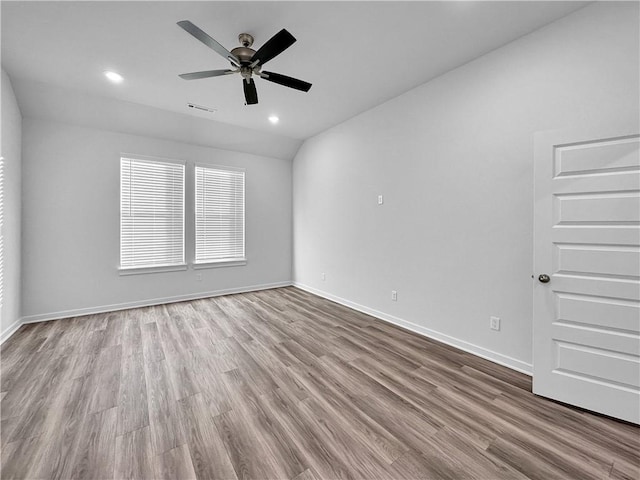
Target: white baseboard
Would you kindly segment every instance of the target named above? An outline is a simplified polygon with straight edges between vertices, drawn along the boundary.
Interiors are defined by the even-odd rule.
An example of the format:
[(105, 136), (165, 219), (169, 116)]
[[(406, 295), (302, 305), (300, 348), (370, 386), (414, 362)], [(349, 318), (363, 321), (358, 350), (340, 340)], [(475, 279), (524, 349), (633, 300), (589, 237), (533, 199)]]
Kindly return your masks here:
[(361, 312), (387, 322), (411, 331), (420, 335), (430, 338), (472, 354), (528, 375), (532, 376), (532, 365), (502, 354), (456, 338), (411, 322), (350, 301), (334, 295), (294, 281), (293, 286)]
[(242, 293), (291, 286), (292, 282), (282, 282), (241, 287), (189, 294), (130, 302), (77, 309), (27, 316), (22, 318), (21, 324), (39, 322), (59, 319), (100, 313), (164, 304), (212, 297), (231, 294)]
[(20, 327), (23, 323), (22, 318), (19, 318), (11, 325), (0, 334), (0, 344), (4, 343), (7, 339), (11, 337)]

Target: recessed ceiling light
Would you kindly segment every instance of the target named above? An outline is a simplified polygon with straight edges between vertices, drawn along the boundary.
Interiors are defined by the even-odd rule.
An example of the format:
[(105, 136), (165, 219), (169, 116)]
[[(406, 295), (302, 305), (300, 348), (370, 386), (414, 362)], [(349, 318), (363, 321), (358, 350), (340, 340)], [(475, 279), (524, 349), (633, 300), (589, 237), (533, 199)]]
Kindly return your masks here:
[(273, 124), (277, 124), (279, 121), (279, 117), (273, 115), (268, 118), (268, 120)]
[(115, 72), (111, 71), (105, 71), (104, 74), (108, 79), (114, 83), (121, 83), (124, 79), (121, 75)]

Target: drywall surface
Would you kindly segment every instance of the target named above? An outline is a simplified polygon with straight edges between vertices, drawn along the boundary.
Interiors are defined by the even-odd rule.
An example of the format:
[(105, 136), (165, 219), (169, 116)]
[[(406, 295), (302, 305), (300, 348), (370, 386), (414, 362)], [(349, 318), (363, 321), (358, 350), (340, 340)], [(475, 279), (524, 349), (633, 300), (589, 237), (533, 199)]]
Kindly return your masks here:
[[(565, 128), (620, 117), (637, 121), (639, 100), (639, 28), (637, 3), (596, 3), (442, 76), (304, 142), (294, 161), (294, 282), (310, 290), (469, 349), (525, 371), (531, 371), (532, 311), (533, 136), (536, 131)], [(490, 315), (502, 318), (500, 332), (489, 330)], [(392, 301), (391, 290), (397, 291), (397, 301)], [(383, 195), (383, 204), (378, 206), (378, 195)]]
[(279, 135), (256, 131), (216, 121), (213, 114), (201, 114), (201, 118), (125, 101), (100, 96), (81, 91), (56, 86), (41, 82), (17, 78), (14, 82), (15, 93), (24, 117), (39, 118), (110, 131), (151, 137), (225, 150), (236, 151), (257, 155), (291, 160), (303, 141)]
[[(26, 321), (73, 315), (80, 313), (203, 296), (212, 293), (250, 289), (291, 282), (291, 161), (220, 150), (153, 138), (82, 127), (24, 116), (23, 127), (23, 316)], [(194, 254), (193, 163), (238, 167), (246, 169), (246, 265), (182, 271), (121, 276), (119, 271), (120, 153), (134, 154), (186, 161), (186, 259), (191, 262)]]
[(4, 194), (3, 209), (4, 224), (2, 228), (3, 242), (3, 290), (2, 307), (0, 313), (0, 341), (17, 326), (21, 315), (20, 307), (21, 259), (21, 179), (22, 163), (21, 158), (22, 132), (22, 117), (12, 87), (11, 81), (6, 72), (2, 69), (1, 86), (1, 146), (0, 153), (4, 158)]

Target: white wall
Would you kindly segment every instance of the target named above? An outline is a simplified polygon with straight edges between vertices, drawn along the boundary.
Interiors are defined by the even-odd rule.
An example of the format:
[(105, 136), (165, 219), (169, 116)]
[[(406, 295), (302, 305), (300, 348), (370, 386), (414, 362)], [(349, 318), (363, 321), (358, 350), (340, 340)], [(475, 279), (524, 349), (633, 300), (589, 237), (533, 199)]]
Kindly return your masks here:
[[(26, 321), (64, 316), (137, 304), (204, 295), (208, 293), (249, 288), (291, 282), (291, 161), (191, 145), (183, 143), (78, 126), (24, 116), (23, 127), (23, 315)], [(118, 274), (119, 252), (119, 164), (121, 152), (221, 165), (246, 168), (246, 266), (122, 276)], [(187, 183), (186, 219), (188, 260), (193, 257), (193, 209), (190, 197), (192, 190)], [(187, 181), (192, 183), (192, 170), (187, 168)], [(197, 281), (197, 273), (202, 273), (202, 281)]]
[[(316, 292), (337, 299), (522, 370), (530, 372), (532, 333), (532, 257), (533, 135), (536, 131), (566, 127), (576, 123), (623, 116), (638, 119), (639, 49), (638, 3), (596, 3), (306, 141), (294, 160), (294, 281)], [(501, 332), (488, 329), (491, 314), (502, 318)], [(377, 206), (377, 194), (384, 194), (384, 205)], [(398, 302), (391, 301), (391, 290), (398, 290)]]
[(0, 341), (4, 339), (17, 326), (21, 315), (20, 309), (21, 257), (21, 180), (22, 162), (21, 158), (22, 132), (22, 117), (16, 101), (9, 76), (2, 69), (1, 76), (1, 122), (0, 126), (1, 134), (0, 152), (4, 159), (4, 219), (3, 234), (4, 238), (3, 267), (3, 294), (2, 307), (0, 313)]

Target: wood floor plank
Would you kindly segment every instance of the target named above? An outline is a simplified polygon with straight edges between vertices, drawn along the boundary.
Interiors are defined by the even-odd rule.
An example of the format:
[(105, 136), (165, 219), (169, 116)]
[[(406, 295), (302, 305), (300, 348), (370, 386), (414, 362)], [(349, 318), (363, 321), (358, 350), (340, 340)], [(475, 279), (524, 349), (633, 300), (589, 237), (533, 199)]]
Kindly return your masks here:
[(68, 355), (69, 359), (72, 364), (72, 370), (70, 376), (71, 379), (76, 379), (89, 376), (93, 372), (95, 367), (95, 363), (99, 355), (86, 355), (81, 353), (79, 354), (73, 353), (75, 354)]
[[(66, 392), (66, 384), (70, 370), (70, 362), (68, 357), (59, 357), (52, 360), (50, 375), (42, 375), (33, 381), (37, 387), (32, 398), (22, 398), (22, 408), (25, 410), (20, 414), (16, 413), (20, 418), (13, 429), (9, 441), (13, 441), (43, 434), (48, 427), (46, 424), (47, 417), (56, 403)], [(14, 412), (18, 411), (21, 407), (12, 405)], [(11, 393), (10, 391), (7, 398)]]
[(345, 391), (339, 383), (333, 381), (331, 377), (325, 375), (319, 370), (312, 371), (302, 371), (299, 376), (300, 380), (306, 387), (312, 397), (321, 401), (329, 413), (333, 416), (340, 419), (342, 423), (349, 425), (352, 430), (352, 435), (359, 438), (368, 443), (370, 448), (374, 451), (376, 455), (389, 463), (393, 462), (407, 451), (407, 447), (390, 432), (359, 409), (355, 404), (352, 392)]
[(118, 408), (118, 435), (133, 431), (149, 425), (149, 419), (147, 399), (147, 387), (145, 377), (144, 361), (142, 353), (134, 353), (123, 361), (119, 393)]
[(78, 435), (86, 410), (89, 381), (85, 379), (78, 379), (65, 382), (64, 393), (54, 396), (53, 402), (48, 410), (43, 431), (39, 437), (38, 450), (34, 453), (27, 478), (64, 478), (71, 470), (76, 445), (75, 441)]
[(215, 417), (214, 421), (224, 441), (239, 478), (289, 478), (302, 472), (307, 466), (287, 439), (266, 414), (260, 401), (261, 392), (254, 390), (239, 369), (223, 375), (223, 379), (234, 409)]
[[(31, 413), (33, 409), (31, 407), (38, 399), (39, 393), (42, 389), (43, 376), (45, 371), (50, 375), (52, 371), (56, 368), (57, 363), (54, 359), (53, 351), (47, 349), (47, 351), (30, 354), (25, 355), (24, 361), (25, 365), (25, 369), (13, 371), (12, 376), (6, 375), (2, 375), (2, 383), (8, 383), (6, 393), (0, 404), (0, 415), (3, 420)], [(4, 367), (3, 363), (0, 368)], [(20, 378), (20, 382), (16, 381)]]
[(300, 414), (305, 417), (307, 422), (313, 430), (316, 437), (320, 439), (322, 444), (330, 448), (334, 456), (341, 459), (354, 473), (357, 478), (391, 478), (393, 474), (389, 464), (382, 458), (378, 457), (374, 448), (369, 443), (364, 443), (357, 437), (353, 436), (348, 424), (342, 424), (334, 418), (313, 398), (308, 398), (298, 403)]
[(423, 360), (424, 365), (412, 372), (413, 375), (421, 377), (426, 381), (435, 385), (442, 386), (460, 393), (466, 396), (471, 396), (476, 398), (481, 401), (494, 399), (503, 392), (495, 388), (491, 385), (466, 375), (461, 369), (440, 364), (434, 360), (430, 359)]
[[(437, 450), (429, 450), (424, 455), (413, 450), (406, 453), (392, 464), (396, 479), (411, 480), (459, 480), (474, 479), (473, 471), (467, 468), (460, 462), (452, 458), (444, 452)], [(489, 477), (493, 479), (499, 477)]]
[(563, 452), (558, 452), (553, 449), (533, 442), (521, 436), (514, 436), (506, 434), (496, 439), (487, 450), (491, 455), (514, 468), (533, 480), (555, 478), (564, 479), (568, 478), (577, 479), (603, 479), (602, 473), (584, 468), (575, 460), (568, 456)]
[(490, 403), (486, 402), (482, 404), (479, 400), (470, 403), (467, 398), (442, 386), (437, 389), (428, 397), (420, 399), (420, 405), (423, 411), (428, 411), (431, 417), (442, 425), (451, 427), (462, 434), (479, 448), (486, 449), (495, 438), (504, 432), (503, 425), (499, 422), (494, 424), (490, 415), (486, 417), (478, 416), (479, 413), (490, 412)]
[(106, 338), (104, 329), (99, 329), (97, 330), (91, 330), (85, 338), (83, 339), (82, 344), (78, 348), (78, 352), (83, 354), (90, 355), (97, 355), (103, 347)]
[(242, 328), (256, 341), (268, 346), (278, 343), (287, 339), (286, 335), (283, 335), (281, 331), (266, 323), (262, 317), (250, 303), (243, 300), (239, 300), (234, 297), (229, 297), (231, 303), (235, 311), (242, 322)]
[(122, 339), (123, 357), (127, 357), (131, 355), (142, 354), (143, 349), (142, 342), (141, 323), (142, 325), (142, 315), (138, 309), (125, 310), (123, 313), (125, 320), (122, 335)]
[(290, 399), (280, 391), (276, 390), (262, 396), (264, 408), (268, 413), (283, 429), (294, 447), (298, 449), (299, 453), (319, 474), (321, 478), (338, 479), (353, 479), (357, 476), (336, 452), (331, 445), (324, 444), (322, 436), (318, 435), (312, 424), (306, 416), (298, 413), (297, 404), (292, 404)]
[[(604, 453), (601, 449), (602, 445), (592, 441), (591, 437), (586, 437), (582, 435), (575, 435), (570, 428), (564, 429), (549, 429), (548, 424), (533, 416), (522, 416), (522, 410), (504, 397), (500, 396), (485, 409), (485, 416), (490, 417), (493, 421), (502, 425), (504, 429), (516, 436), (522, 434), (529, 435), (534, 434), (532, 439), (544, 438), (544, 444), (548, 446), (566, 450), (569, 454), (595, 470), (599, 470), (604, 474), (608, 474), (611, 470), (614, 459), (610, 454)], [(492, 409), (497, 409), (501, 412), (500, 417), (491, 413)]]
[(201, 378), (201, 393), (212, 415), (218, 415), (232, 410), (233, 406), (233, 400), (225, 384), (224, 379), (225, 374), (233, 372), (234, 370), (220, 373), (210, 370), (211, 371), (201, 373), (199, 378)]
[(302, 385), (297, 377), (291, 369), (279, 361), (278, 357), (274, 354), (272, 350), (254, 341), (243, 343), (244, 350), (260, 365), (264, 365), (279, 388), (288, 392), (293, 395), (299, 400), (307, 398), (309, 394), (306, 388)]
[(144, 323), (141, 327), (141, 332), (144, 358), (147, 363), (160, 361), (165, 359), (164, 352), (158, 331), (156, 321)]
[(202, 328), (197, 331), (199, 344), (198, 351), (203, 354), (198, 356), (200, 360), (207, 362), (207, 366), (214, 372), (221, 373), (238, 368), (239, 364), (230, 345), (230, 339), (226, 338), (215, 337), (212, 331)]
[(444, 427), (430, 439), (432, 443), (430, 451), (438, 449), (465, 465), (474, 465), (472, 475), (479, 480), (493, 477), (503, 479), (524, 480), (528, 479), (525, 475), (507, 464), (489, 454), (484, 450), (475, 445), (462, 433), (456, 431), (449, 427)]
[(148, 323), (155, 323), (156, 318), (158, 310), (158, 306), (149, 306), (147, 307), (142, 307), (137, 309), (139, 313), (140, 318), (141, 328)]
[(116, 449), (116, 438), (118, 414), (116, 407), (93, 414), (89, 414), (85, 417), (78, 436), (78, 440), (72, 462), (71, 476), (62, 478), (82, 479), (89, 478), (113, 478), (114, 474)]
[(119, 397), (121, 368), (122, 366), (122, 345), (115, 345), (101, 350), (95, 362), (93, 381), (94, 385), (92, 398), (89, 412), (94, 413), (114, 407), (118, 405)]
[(245, 478), (301, 480), (338, 479), (556, 479), (640, 479), (640, 427), (533, 396), (529, 377), (293, 287), (283, 288), (23, 325), (0, 349), (0, 399), (1, 475), (3, 479), (109, 479), (140, 478), (228, 479)]
[(30, 468), (33, 456), (39, 449), (41, 445), (40, 438), (36, 436), (15, 441), (3, 446), (1, 454), (2, 467), (0, 471), (2, 480), (11, 480), (24, 479), (28, 478), (26, 475)]
[(354, 343), (363, 349), (368, 351), (370, 355), (374, 355), (378, 358), (380, 358), (385, 362), (396, 364), (405, 369), (412, 370), (420, 367), (421, 364), (395, 352), (391, 349), (387, 347), (382, 343), (370, 337), (355, 327), (349, 325), (336, 327), (336, 332), (339, 332), (341, 336), (346, 336)]
[[(630, 433), (625, 433), (627, 424), (620, 422), (612, 422), (606, 418), (604, 423), (600, 423), (599, 417), (577, 409), (573, 409), (537, 396), (530, 396), (525, 399), (505, 393), (493, 402), (499, 405), (508, 403), (520, 410), (523, 419), (533, 418), (540, 419), (546, 427), (561, 422), (563, 432), (570, 433), (584, 442), (595, 445), (588, 451), (593, 452), (603, 451), (610, 455), (614, 461), (619, 459), (631, 464), (640, 463), (640, 430), (635, 426)], [(612, 438), (615, 438), (615, 448), (612, 449)], [(572, 439), (571, 444), (576, 442)]]
[(194, 470), (198, 478), (209, 479), (236, 479), (237, 477), (223, 441), (215, 425), (213, 417), (210, 415), (207, 404), (200, 393), (184, 398), (179, 401), (179, 410), (187, 444), (189, 449)]
[(155, 457), (157, 478), (160, 480), (196, 480), (197, 476), (194, 470), (188, 448), (185, 444), (165, 452)]
[(199, 310), (194, 307), (194, 302), (188, 302), (184, 304), (188, 311), (187, 317), (186, 319), (188, 323), (192, 330), (196, 330), (201, 329), (205, 326), (205, 322)]
[(640, 462), (634, 464), (628, 463), (624, 461), (614, 461), (609, 477), (609, 478), (619, 480), (636, 480), (640, 478)]
[(70, 322), (71, 324), (72, 319), (63, 319), (53, 322), (49, 322), (50, 326), (49, 330), (47, 332), (46, 339), (41, 345), (38, 351), (41, 351), (49, 349), (57, 349), (63, 339), (65, 335), (65, 331), (69, 332), (71, 330), (68, 329)]
[(303, 346), (300, 342), (292, 340), (288, 340), (281, 343), (274, 347), (279, 353), (281, 357), (289, 357), (293, 362), (289, 365), (302, 363), (312, 368), (318, 361), (319, 357), (314, 354)]
[(225, 315), (225, 314), (217, 304), (214, 298), (197, 300), (194, 304), (194, 309), (200, 313), (204, 325), (211, 330), (212, 330), (217, 338), (228, 338), (234, 335), (235, 329), (232, 320)]
[(114, 477), (118, 479), (127, 480), (152, 480), (157, 478), (155, 470), (155, 460), (152, 453), (150, 439), (149, 426), (137, 430), (131, 431), (116, 437), (116, 456)]
[(102, 314), (106, 319), (105, 335), (103, 347), (109, 347), (122, 345), (122, 342), (126, 317), (126, 313), (119, 311), (117, 312), (113, 312)]
[(106, 330), (108, 322), (110, 315), (103, 313), (93, 314), (88, 316), (88, 321), (90, 324), (89, 331), (102, 331)]
[(173, 390), (174, 397), (177, 399), (185, 398), (201, 391), (195, 378), (196, 374), (193, 363), (193, 356), (191, 347), (197, 345), (190, 335), (185, 335), (184, 329), (186, 326), (179, 315), (175, 315), (175, 306), (172, 314), (167, 308), (163, 308), (163, 315), (158, 318), (157, 323), (168, 369), (170, 382)]
[(441, 425), (409, 402), (348, 363), (342, 362), (330, 356), (324, 356), (322, 362), (327, 376), (332, 376), (352, 391), (359, 392), (357, 396), (360, 404), (367, 406), (369, 416), (375, 415), (380, 420), (384, 419), (389, 402), (394, 405), (394, 429), (406, 424), (409, 432), (413, 430), (412, 424), (419, 425), (423, 434), (430, 435), (438, 431)]
[(8, 444), (14, 429), (19, 421), (19, 417), (10, 417), (12, 418), (5, 419), (0, 422), (0, 444), (3, 448), (7, 443)]
[[(378, 321), (375, 325), (370, 325), (363, 328), (364, 331), (376, 338), (383, 338), (385, 342), (393, 346), (393, 348), (402, 351), (409, 348), (418, 353), (423, 353), (428, 352), (428, 358), (436, 359), (444, 365), (451, 367), (460, 367), (465, 364), (466, 353), (449, 346), (424, 337), (413, 335), (407, 335), (407, 331), (397, 326)], [(419, 363), (422, 363), (423, 357), (420, 357)]]
[(247, 418), (232, 410), (215, 417), (215, 423), (224, 443), (238, 478), (250, 479), (271, 478), (290, 478), (284, 469), (285, 465), (279, 465), (272, 457), (263, 437), (257, 432), (253, 431)]
[(147, 389), (147, 395), (151, 440), (154, 454), (158, 455), (182, 445), (185, 441), (177, 404), (170, 381), (168, 368), (165, 359), (157, 362), (145, 362), (145, 378)]
[[(353, 366), (389, 390), (406, 399), (412, 398), (414, 393), (422, 398), (438, 388), (435, 384), (429, 382), (418, 376), (411, 374), (416, 370), (404, 370), (389, 364), (384, 363), (369, 357), (363, 357), (347, 363)], [(414, 388), (407, 387), (409, 385)]]
[(266, 392), (276, 389), (278, 386), (266, 368), (258, 364), (245, 349), (235, 338), (231, 338), (228, 342), (231, 351), (235, 358), (238, 362), (239, 368), (243, 373), (246, 379), (250, 382), (252, 387), (257, 391)]
[(252, 340), (251, 335), (241, 327), (244, 321), (242, 312), (238, 310), (233, 302), (225, 296), (213, 298), (212, 300), (215, 304), (217, 309), (221, 312), (222, 316), (217, 318), (219, 321), (224, 319), (225, 327), (231, 331), (231, 336), (241, 343)]
[(313, 469), (309, 468), (298, 475), (291, 480), (321, 480), (317, 473), (315, 473)]
[(419, 454), (413, 451), (408, 451), (392, 463), (392, 467), (396, 480), (430, 480), (437, 477), (427, 470), (424, 465), (425, 461)]
[[(43, 323), (30, 323), (24, 324), (11, 336), (11, 342), (6, 342), (0, 345), (0, 355), (6, 367), (16, 363), (16, 361), (22, 359), (25, 352), (34, 352), (38, 351), (40, 347), (46, 340), (46, 336), (41, 334), (41, 327)], [(7, 373), (6, 369), (3, 373)]]

